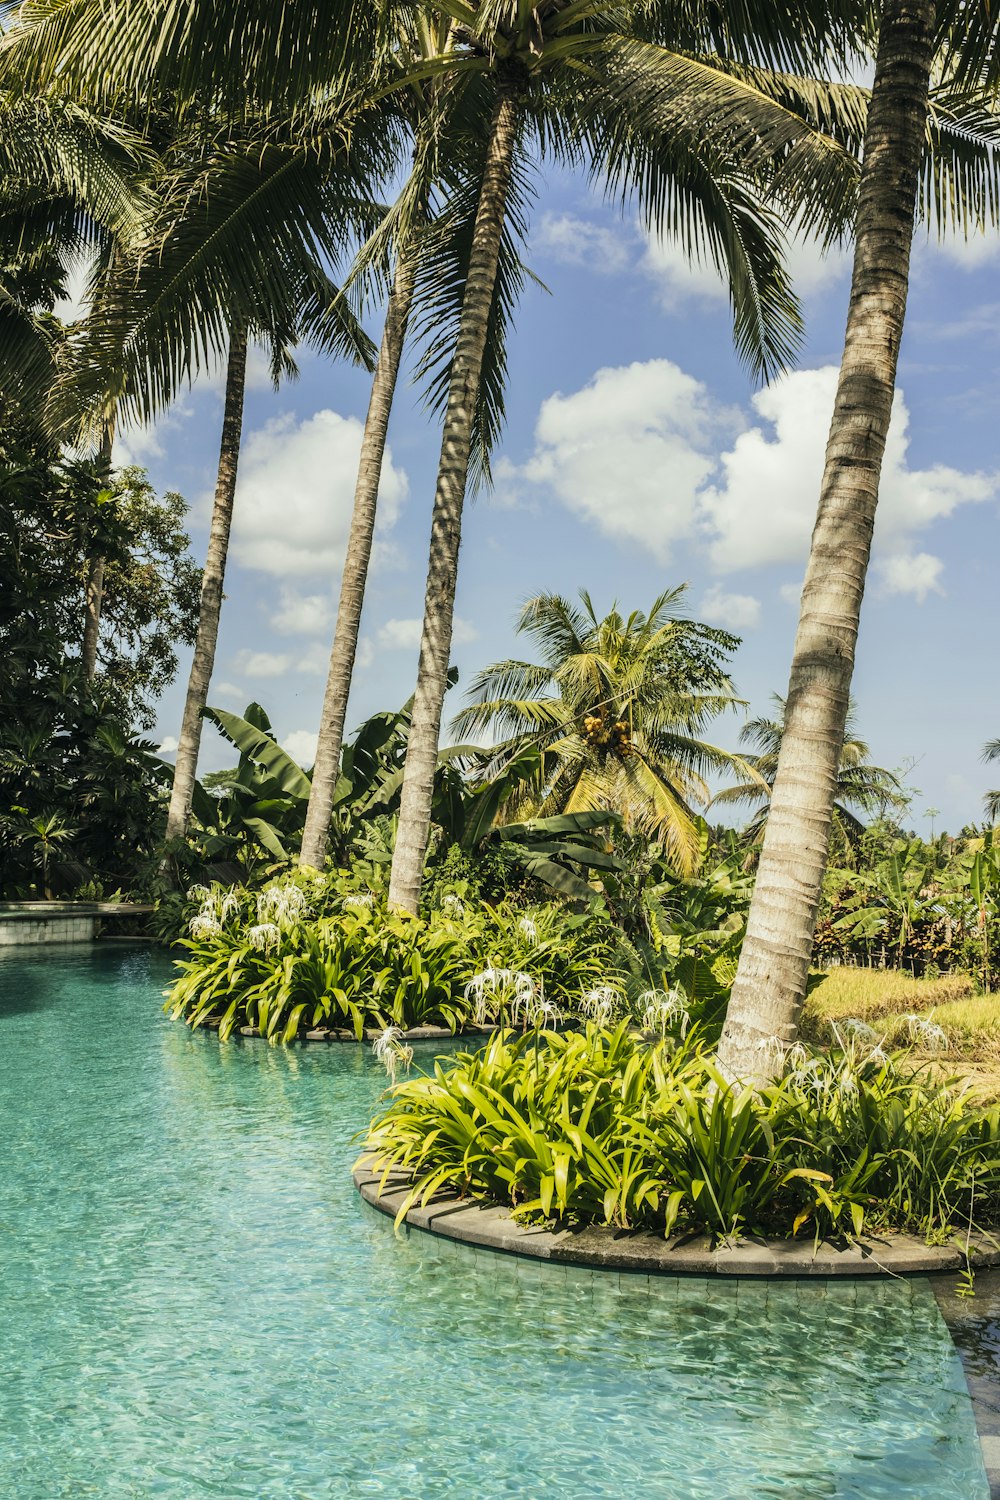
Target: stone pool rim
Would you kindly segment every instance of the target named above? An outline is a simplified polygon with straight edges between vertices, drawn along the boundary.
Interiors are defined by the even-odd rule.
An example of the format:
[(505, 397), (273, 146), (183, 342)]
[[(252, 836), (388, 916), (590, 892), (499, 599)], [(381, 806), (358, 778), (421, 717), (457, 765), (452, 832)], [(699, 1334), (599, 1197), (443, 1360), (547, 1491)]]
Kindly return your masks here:
[[(732, 1247), (713, 1248), (707, 1236), (687, 1234), (666, 1239), (649, 1230), (625, 1231), (598, 1225), (559, 1230), (517, 1225), (506, 1208), (450, 1196), (437, 1196), (427, 1205), (414, 1204), (403, 1217), (407, 1227), (469, 1246), (583, 1269), (648, 1275), (769, 1279), (902, 1277), (961, 1272), (967, 1267), (964, 1238), (943, 1246), (928, 1246), (916, 1236), (867, 1237), (861, 1244), (841, 1247), (824, 1240), (816, 1249), (812, 1242), (751, 1237)], [(353, 1182), (365, 1203), (394, 1220), (412, 1184), (409, 1175), (394, 1168), (384, 1177), (366, 1154), (353, 1169)], [(1000, 1267), (1000, 1235), (980, 1234), (970, 1239), (969, 1258), (974, 1271)]]

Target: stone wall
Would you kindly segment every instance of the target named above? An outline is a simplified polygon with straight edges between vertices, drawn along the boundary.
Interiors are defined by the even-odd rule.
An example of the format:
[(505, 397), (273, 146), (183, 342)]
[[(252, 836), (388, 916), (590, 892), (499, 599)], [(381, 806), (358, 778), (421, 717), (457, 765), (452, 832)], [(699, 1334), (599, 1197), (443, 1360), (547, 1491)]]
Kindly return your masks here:
[(74, 914), (63, 916), (0, 916), (0, 947), (23, 946), (37, 946), (75, 942), (91, 941), (95, 938), (98, 919), (93, 915)]

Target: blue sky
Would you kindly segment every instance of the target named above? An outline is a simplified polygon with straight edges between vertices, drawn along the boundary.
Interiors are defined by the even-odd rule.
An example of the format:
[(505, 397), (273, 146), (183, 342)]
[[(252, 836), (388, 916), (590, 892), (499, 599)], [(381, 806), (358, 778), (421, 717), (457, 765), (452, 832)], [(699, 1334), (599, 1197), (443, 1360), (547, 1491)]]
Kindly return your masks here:
[[(494, 659), (523, 652), (512, 627), (521, 601), (537, 592), (590, 590), (598, 607), (646, 608), (661, 590), (688, 581), (691, 613), (743, 635), (732, 670), (751, 713), (765, 711), (772, 691), (784, 692), (846, 313), (850, 262), (843, 256), (823, 262), (810, 246), (793, 245), (791, 261), (806, 312), (807, 339), (794, 372), (763, 391), (733, 355), (728, 302), (712, 273), (687, 268), (675, 247), (654, 244), (570, 177), (541, 181), (527, 261), (550, 290), (527, 289), (511, 345), (507, 430), (496, 460), (496, 489), (469, 500), (464, 530), (454, 654), (461, 678), (448, 706), (453, 713), (473, 672)], [(913, 826), (927, 830), (926, 808), (939, 808), (938, 830), (979, 817), (982, 793), (1000, 774), (978, 761), (983, 742), (1000, 734), (995, 670), (997, 501), (1000, 496), (1000, 414), (996, 394), (1000, 308), (996, 287), (1000, 241), (936, 244), (918, 230), (910, 304), (855, 680), (859, 725), (880, 765), (912, 765)], [(276, 394), (267, 386), (262, 359), (252, 361), (234, 538), (212, 700), (236, 711), (255, 698), (268, 708), (280, 740), (308, 764), (314, 746), (368, 387), (366, 375), (304, 354), (301, 378)], [(399, 391), (390, 432), (391, 457), (348, 723), (402, 702), (413, 690), (439, 432), (409, 383)], [(204, 379), (151, 431), (123, 435), (115, 457), (144, 464), (159, 489), (177, 489), (191, 502), (194, 551), (202, 558), (221, 420), (221, 382)], [(178, 682), (162, 699), (157, 731), (167, 747), (178, 730), (187, 658)], [(229, 763), (228, 747), (208, 729), (201, 769)], [(735, 714), (715, 728), (716, 742), (734, 747), (741, 721)]]

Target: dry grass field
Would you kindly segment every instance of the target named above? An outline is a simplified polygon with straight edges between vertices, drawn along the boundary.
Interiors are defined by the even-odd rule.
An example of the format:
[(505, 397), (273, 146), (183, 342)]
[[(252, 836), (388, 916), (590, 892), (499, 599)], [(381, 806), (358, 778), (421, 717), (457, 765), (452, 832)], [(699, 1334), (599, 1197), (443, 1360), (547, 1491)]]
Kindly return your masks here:
[(893, 971), (841, 967), (813, 975), (802, 1018), (803, 1035), (816, 1042), (828, 1042), (831, 1038), (831, 1024), (854, 1017), (870, 1025), (889, 1047), (908, 1046), (912, 1041), (907, 1017), (916, 1014), (942, 1028), (948, 1045), (934, 1054), (935, 1064), (949, 1074), (965, 1076), (982, 1094), (1000, 1098), (1000, 994), (977, 995), (971, 977), (953, 974), (935, 979), (918, 979)]

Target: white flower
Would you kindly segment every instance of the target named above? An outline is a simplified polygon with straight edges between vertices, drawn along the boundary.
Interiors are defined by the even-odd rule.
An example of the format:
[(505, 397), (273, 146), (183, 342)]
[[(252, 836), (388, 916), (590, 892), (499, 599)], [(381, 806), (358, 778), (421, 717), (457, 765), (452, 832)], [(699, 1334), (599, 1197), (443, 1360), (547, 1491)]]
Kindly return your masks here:
[(235, 890), (230, 890), (221, 897), (218, 907), (218, 914), (221, 921), (225, 922), (230, 916), (240, 914), (240, 902)]
[(217, 936), (221, 934), (222, 930), (221, 924), (214, 915), (202, 911), (192, 918), (189, 927), (189, 931), (192, 936), (199, 939)]
[(446, 893), (442, 899), (441, 904), (442, 911), (446, 912), (458, 919), (465, 917), (465, 905), (457, 895), (453, 893)]
[(523, 1012), (527, 1020), (529, 1007), (540, 993), (540, 988), (529, 975), (504, 968), (496, 968), (491, 965), (474, 976), (465, 988), (465, 997), (474, 1003), (474, 1019), (477, 1025), (485, 1025), (488, 1020), (503, 1016), (505, 1009), (511, 1023), (515, 1025)]
[(907, 1022), (909, 1037), (916, 1044), (935, 1050), (947, 1050), (949, 1043), (948, 1038), (942, 1027), (928, 1018), (914, 1014), (902, 1018)]
[(279, 943), (281, 934), (278, 926), (273, 923), (262, 923), (248, 929), (246, 935), (251, 946), (258, 951), (267, 951)]
[(555, 1026), (563, 1020), (563, 1014), (554, 1003), (540, 997), (528, 1006), (526, 1011), (527, 1017), (533, 1026)]
[(189, 888), (186, 894), (188, 900), (195, 901), (203, 901), (211, 895), (209, 888), (203, 885), (197, 884)]
[(583, 1016), (601, 1027), (609, 1027), (622, 1009), (624, 1004), (623, 998), (619, 991), (608, 985), (593, 987), (582, 996), (580, 1004), (580, 1011)]
[(681, 1037), (685, 1037), (691, 1018), (682, 991), (676, 989), (665, 993), (657, 990), (651, 990), (639, 995), (639, 1004), (644, 1007), (642, 1015), (642, 1029), (646, 1031), (660, 1031), (661, 1038), (665, 1036), (668, 1029), (679, 1028)]
[(289, 884), (272, 886), (260, 892), (257, 898), (257, 916), (259, 922), (276, 921), (279, 925), (299, 920), (309, 914), (304, 892), (297, 886)]
[(531, 918), (527, 916), (522, 916), (517, 923), (517, 929), (526, 940), (533, 945), (537, 944), (538, 938), (538, 928), (536, 922)]
[[(877, 1041), (877, 1034), (871, 1026), (857, 1018), (846, 1018), (840, 1022), (840, 1029), (850, 1038), (854, 1040), (873, 1043)], [(831, 1021), (830, 1025), (832, 1030), (839, 1040), (837, 1023)]]
[(374, 904), (374, 895), (370, 892), (357, 893), (346, 896), (343, 901), (343, 906), (358, 909), (370, 909)]
[(412, 1046), (403, 1043), (405, 1033), (400, 1027), (390, 1025), (382, 1031), (373, 1044), (374, 1055), (383, 1065), (391, 1080), (395, 1082), (397, 1070), (401, 1066), (408, 1070), (412, 1063), (414, 1054)]

